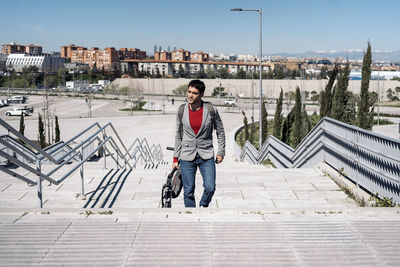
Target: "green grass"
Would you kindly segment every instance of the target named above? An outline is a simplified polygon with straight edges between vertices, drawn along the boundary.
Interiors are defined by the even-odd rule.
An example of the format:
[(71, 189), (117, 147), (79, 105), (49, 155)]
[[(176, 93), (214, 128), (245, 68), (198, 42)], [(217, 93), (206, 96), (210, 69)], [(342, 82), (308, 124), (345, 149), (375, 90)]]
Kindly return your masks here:
[[(383, 113), (382, 113), (380, 113), (379, 116), (382, 117), (391, 117), (400, 118), (400, 114)], [(372, 114), (375, 116), (379, 115), (375, 112)]]
[[(379, 125), (386, 125), (395, 124), (395, 123), (389, 120), (385, 119), (379, 119)], [(373, 124), (376, 125), (378, 124), (378, 120), (376, 119), (374, 119)]]
[(139, 103), (140, 104), (132, 108), (126, 108), (118, 109), (121, 111), (148, 111), (147, 109), (143, 109), (143, 106), (148, 102), (144, 101), (142, 101)]

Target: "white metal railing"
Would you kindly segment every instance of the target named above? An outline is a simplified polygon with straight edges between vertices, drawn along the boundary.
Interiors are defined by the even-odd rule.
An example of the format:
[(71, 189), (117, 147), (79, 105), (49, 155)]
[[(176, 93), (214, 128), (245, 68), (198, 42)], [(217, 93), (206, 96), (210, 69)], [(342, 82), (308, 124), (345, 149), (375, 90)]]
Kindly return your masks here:
[[(138, 159), (142, 159), (145, 163), (145, 168), (157, 168), (159, 164), (164, 164), (163, 157), (160, 145), (149, 147), (146, 137), (142, 140), (136, 139), (128, 150), (111, 123), (101, 126), (96, 122), (67, 141), (58, 143), (47, 149), (42, 149), (28, 139), (3, 120), (0, 118), (0, 125), (8, 131), (8, 134), (0, 136), (0, 170), (31, 185), (37, 185), (39, 201), (39, 206), (43, 207), (42, 198), (42, 180), (44, 179), (51, 183), (57, 185), (69, 177), (80, 168), (81, 184), (81, 194), (84, 195), (84, 173), (83, 168), (85, 163), (97, 153), (103, 158), (104, 168), (106, 168), (106, 156), (110, 156), (114, 161), (117, 168), (132, 168), (136, 167)], [(7, 166), (10, 162), (32, 173), (36, 178), (31, 178), (26, 175), (22, 175), (11, 169)], [(55, 173), (62, 169), (67, 164), (73, 161), (78, 162), (71, 168), (62, 174), (60, 178), (55, 178)], [(55, 167), (47, 173), (43, 173), (42, 168), (42, 164), (51, 164)], [(139, 153), (134, 153), (131, 151), (136, 151), (139, 146)], [(111, 135), (106, 131), (111, 129)], [(15, 139), (10, 136), (12, 133)], [(22, 140), (20, 143), (16, 139)]]
[[(242, 150), (234, 140), (235, 150), (235, 156), (241, 161), (246, 160), (255, 164), (259, 164), (267, 158), (278, 168), (291, 168), (314, 167), (320, 163), (325, 162), (342, 173), (348, 178), (371, 193), (383, 197), (392, 198), (396, 203), (400, 203), (400, 140), (388, 137), (366, 130), (326, 117), (321, 120), (303, 140), (295, 150), (270, 134), (268, 138), (259, 152), (248, 140)], [(234, 134), (236, 136), (240, 129)]]

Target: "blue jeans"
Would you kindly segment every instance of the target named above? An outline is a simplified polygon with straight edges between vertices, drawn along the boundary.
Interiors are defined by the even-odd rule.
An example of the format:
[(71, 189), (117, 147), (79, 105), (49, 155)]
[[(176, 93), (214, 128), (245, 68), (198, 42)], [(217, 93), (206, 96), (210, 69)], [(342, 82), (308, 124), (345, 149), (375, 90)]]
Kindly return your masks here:
[(184, 201), (185, 207), (196, 207), (195, 196), (194, 194), (195, 190), (195, 179), (197, 168), (199, 168), (203, 179), (203, 185), (204, 189), (202, 197), (200, 201), (199, 205), (207, 208), (210, 203), (215, 191), (216, 172), (214, 158), (204, 160), (197, 154), (194, 160), (190, 161), (180, 160), (180, 167), (182, 175), (182, 180), (184, 192)]

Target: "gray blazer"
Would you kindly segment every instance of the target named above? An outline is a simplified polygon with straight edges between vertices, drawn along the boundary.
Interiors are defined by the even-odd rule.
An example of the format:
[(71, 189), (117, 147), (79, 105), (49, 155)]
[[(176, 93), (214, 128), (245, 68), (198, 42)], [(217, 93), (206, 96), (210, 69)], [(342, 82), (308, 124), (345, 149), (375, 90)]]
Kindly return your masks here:
[[(181, 121), (177, 111), (176, 120), (176, 130), (174, 152), (174, 157), (188, 161), (194, 160), (197, 152), (202, 159), (209, 159), (214, 157), (213, 140), (213, 125), (211, 115), (206, 105), (203, 104), (204, 109), (203, 110), (202, 124), (197, 135), (196, 136), (190, 124), (189, 117), (189, 104), (186, 103)], [(225, 134), (222, 121), (216, 108), (214, 108), (215, 112), (215, 126), (218, 142), (218, 151), (216, 155), (225, 156)], [(181, 122), (183, 126), (181, 129)]]

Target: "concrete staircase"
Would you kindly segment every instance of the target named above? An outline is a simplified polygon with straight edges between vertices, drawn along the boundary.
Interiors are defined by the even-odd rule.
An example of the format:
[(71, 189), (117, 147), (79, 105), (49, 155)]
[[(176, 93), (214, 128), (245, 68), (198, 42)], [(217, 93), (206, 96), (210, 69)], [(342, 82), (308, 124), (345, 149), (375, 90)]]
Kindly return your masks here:
[[(78, 172), (60, 186), (43, 186), (44, 209), (37, 209), (36, 188), (11, 179), (3, 178), (0, 183), (0, 266), (81, 266), (91, 264), (98, 266), (157, 266), (161, 265), (196, 266), (246, 266), (250, 265), (271, 266), (398, 266), (400, 262), (400, 208), (360, 208), (332, 180), (318, 169), (274, 169), (235, 161), (228, 159), (217, 167), (217, 190), (209, 209), (186, 209), (183, 205), (183, 194), (173, 201), (171, 209), (160, 209), (161, 188), (171, 167), (165, 164), (156, 169), (117, 170), (112, 168), (102, 169), (102, 162), (95, 162), (85, 165), (85, 196), (80, 195), (80, 178)], [(202, 180), (198, 173), (196, 196), (198, 202), (202, 193)]]

